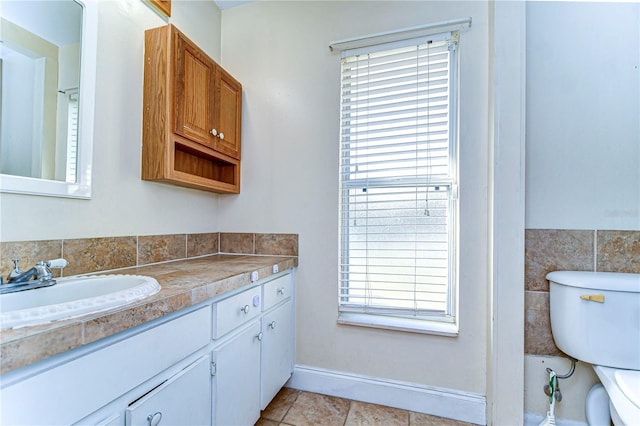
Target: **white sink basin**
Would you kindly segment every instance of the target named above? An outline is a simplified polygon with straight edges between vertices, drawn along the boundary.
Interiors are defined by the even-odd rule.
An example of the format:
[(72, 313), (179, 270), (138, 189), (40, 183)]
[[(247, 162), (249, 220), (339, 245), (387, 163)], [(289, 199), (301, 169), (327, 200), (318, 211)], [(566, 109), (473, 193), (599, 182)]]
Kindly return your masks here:
[(99, 275), (92, 276), (61, 278), (52, 286), (0, 295), (0, 329), (14, 328), (23, 326), (36, 325), (102, 311), (121, 306), (146, 298), (158, 292), (161, 288), (157, 281), (151, 277), (134, 275)]

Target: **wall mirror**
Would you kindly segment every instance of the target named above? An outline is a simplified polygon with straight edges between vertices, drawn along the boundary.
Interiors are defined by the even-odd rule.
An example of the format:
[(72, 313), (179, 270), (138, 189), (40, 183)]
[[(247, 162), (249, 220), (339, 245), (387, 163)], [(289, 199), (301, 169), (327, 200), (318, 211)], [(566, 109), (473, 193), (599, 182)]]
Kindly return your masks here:
[(82, 198), (91, 198), (91, 182), (98, 14), (96, 0), (45, 0), (41, 1), (1, 0), (0, 10), (0, 191), (26, 194)]

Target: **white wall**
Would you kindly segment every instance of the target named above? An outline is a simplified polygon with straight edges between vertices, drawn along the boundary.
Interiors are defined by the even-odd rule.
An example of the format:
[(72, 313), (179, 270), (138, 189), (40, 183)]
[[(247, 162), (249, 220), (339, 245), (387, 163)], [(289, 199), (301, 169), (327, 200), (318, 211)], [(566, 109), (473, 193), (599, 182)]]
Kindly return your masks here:
[(526, 228), (635, 230), (640, 229), (640, 81), (638, 66), (640, 62), (640, 4), (636, 2), (625, 3), (531, 2), (527, 4), (527, 129)]
[[(484, 2), (329, 2), (318, 1), (280, 2), (258, 2), (223, 11), (222, 58), (224, 67), (241, 81), (244, 87), (242, 193), (237, 197), (220, 197), (220, 228), (232, 231), (296, 232), (300, 234), (300, 264), (297, 276), (297, 364), (337, 371), (485, 394), (487, 309), (487, 221), (488, 115), (488, 5)], [(329, 43), (336, 40), (470, 16), (474, 20), (471, 29), (461, 35), (461, 188), (461, 239), (467, 243), (461, 246), (460, 307), (460, 335), (456, 338), (388, 331), (336, 324), (337, 304), (339, 93), (340, 57), (328, 49)]]
[[(95, 101), (95, 130), (93, 171), (93, 199), (80, 200), (9, 194), (0, 194), (0, 239), (7, 241), (194, 232), (218, 231), (218, 196), (211, 193), (140, 180), (141, 156), (143, 68), (143, 46), (145, 29), (163, 25), (167, 22), (140, 0), (98, 1), (99, 12), (96, 96)], [(221, 14), (213, 2), (195, 1), (173, 1), (171, 21), (215, 60), (220, 60), (220, 24)]]
[[(640, 230), (640, 3), (528, 2), (527, 7), (527, 59), (526, 228), (569, 229)], [(569, 363), (562, 358), (526, 355), (525, 360), (525, 411), (544, 415), (548, 405), (542, 388), (548, 378), (544, 367), (552, 367), (562, 374), (568, 370)], [(584, 397), (597, 379), (588, 364), (581, 364), (572, 379), (562, 382), (563, 401), (556, 406), (556, 416), (584, 422)]]
[[(32, 138), (33, 134), (31, 130), (34, 126), (34, 106), (32, 102), (24, 102), (23, 99), (34, 99), (34, 86), (37, 64), (32, 58), (17, 53), (3, 58), (2, 71), (2, 116), (1, 120), (2, 126), (0, 137), (0, 168), (2, 172), (14, 174), (20, 176), (32, 176), (32, 157), (33, 149)], [(19, 84), (6, 84), (10, 81), (17, 81)], [(14, 80), (19, 76), (21, 80)]]

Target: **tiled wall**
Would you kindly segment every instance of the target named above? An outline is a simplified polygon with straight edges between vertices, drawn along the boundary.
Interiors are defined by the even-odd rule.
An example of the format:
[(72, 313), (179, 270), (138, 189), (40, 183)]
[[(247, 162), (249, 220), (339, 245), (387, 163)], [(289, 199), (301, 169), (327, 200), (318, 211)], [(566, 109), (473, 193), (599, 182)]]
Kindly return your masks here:
[(525, 232), (525, 354), (536, 355), (563, 355), (553, 342), (550, 325), (549, 308), (549, 284), (545, 277), (548, 272), (559, 270), (594, 271), (607, 272), (627, 272), (640, 273), (640, 231), (562, 230), (528, 229)]
[(145, 236), (133, 236), (37, 241), (0, 242), (0, 273), (5, 279), (13, 268), (12, 259), (20, 258), (20, 267), (24, 272), (39, 261), (64, 257), (70, 264), (61, 271), (56, 269), (52, 270), (55, 276), (66, 276), (112, 270), (166, 261), (183, 259), (211, 254), (223, 253), (298, 256), (298, 234), (214, 233), (200, 233), (198, 234), (180, 234)]

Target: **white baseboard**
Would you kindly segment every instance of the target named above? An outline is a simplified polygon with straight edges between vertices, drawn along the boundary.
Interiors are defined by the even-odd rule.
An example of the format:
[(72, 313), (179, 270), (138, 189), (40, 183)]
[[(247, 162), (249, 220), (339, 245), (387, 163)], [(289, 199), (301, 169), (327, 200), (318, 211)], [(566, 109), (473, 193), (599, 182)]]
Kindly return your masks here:
[(365, 402), (383, 405), (401, 409), (483, 425), (486, 424), (486, 399), (484, 395), (450, 389), (433, 387), (410, 383), (369, 377), (315, 368), (306, 366), (296, 365), (291, 379), (287, 382), (286, 386), (291, 388)]

